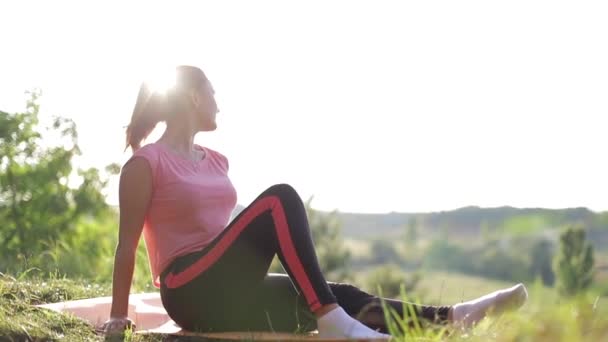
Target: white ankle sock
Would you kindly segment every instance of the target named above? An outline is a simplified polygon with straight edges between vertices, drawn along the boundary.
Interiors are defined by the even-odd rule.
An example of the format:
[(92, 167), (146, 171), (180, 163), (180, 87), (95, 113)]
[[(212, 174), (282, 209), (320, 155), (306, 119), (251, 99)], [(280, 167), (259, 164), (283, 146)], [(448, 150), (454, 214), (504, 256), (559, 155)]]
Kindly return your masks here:
[(453, 305), (453, 317), (454, 323), (463, 325), (469, 327), (484, 318), (490, 309), (494, 313), (500, 313), (506, 310), (518, 308), (526, 302), (528, 296), (527, 291), (524, 285), (521, 283), (510, 288), (499, 290), (470, 301)]
[(317, 320), (318, 336), (321, 338), (350, 338), (381, 339), (389, 339), (391, 336), (374, 331), (357, 320), (348, 315), (341, 307), (337, 307), (324, 315)]

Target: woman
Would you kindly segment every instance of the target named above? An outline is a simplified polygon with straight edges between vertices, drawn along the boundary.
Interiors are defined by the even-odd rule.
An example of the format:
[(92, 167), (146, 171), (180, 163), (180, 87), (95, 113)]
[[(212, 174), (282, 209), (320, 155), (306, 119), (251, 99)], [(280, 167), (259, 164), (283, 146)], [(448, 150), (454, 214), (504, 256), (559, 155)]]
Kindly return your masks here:
[[(291, 332), (317, 329), (320, 337), (337, 338), (389, 338), (379, 298), (366, 293), (351, 285), (327, 282), (319, 268), (304, 206), (296, 191), (288, 185), (282, 184), (272, 186), (262, 193), (232, 221), (228, 222), (236, 203), (236, 193), (227, 175), (229, 167), (227, 158), (212, 149), (194, 144), (193, 139), (198, 132), (215, 130), (218, 110), (211, 84), (200, 69), (190, 66), (176, 67), (176, 85), (164, 94), (150, 92), (146, 84), (142, 85), (127, 132), (127, 145), (135, 152), (122, 168), (119, 191), (120, 209), (119, 241), (115, 255), (111, 317), (103, 326), (107, 333), (119, 332), (132, 323), (127, 316), (128, 298), (133, 272), (136, 246), (143, 231), (154, 285), (160, 287), (162, 302), (170, 317), (184, 329), (203, 331), (280, 331)], [(473, 301), (445, 307), (415, 306), (419, 318), (434, 322), (449, 322), (469, 326), (484, 317), (489, 309), (499, 310), (521, 305), (527, 296), (524, 286), (520, 284), (510, 288), (495, 292)], [(158, 141), (140, 148), (140, 144), (160, 120), (166, 122), (166, 130)], [(288, 275), (266, 274), (275, 254), (279, 258)], [(403, 302), (386, 298), (387, 304), (403, 316)]]

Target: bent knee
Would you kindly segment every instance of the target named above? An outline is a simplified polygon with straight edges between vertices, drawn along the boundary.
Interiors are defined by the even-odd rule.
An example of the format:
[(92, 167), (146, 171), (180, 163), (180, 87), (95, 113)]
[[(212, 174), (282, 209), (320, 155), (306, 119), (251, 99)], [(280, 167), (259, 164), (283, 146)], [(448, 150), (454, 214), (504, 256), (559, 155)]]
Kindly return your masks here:
[(290, 195), (297, 194), (296, 190), (290, 185), (285, 183), (278, 183), (280, 184), (275, 184), (269, 187), (265, 192), (274, 195), (281, 197), (285, 195)]

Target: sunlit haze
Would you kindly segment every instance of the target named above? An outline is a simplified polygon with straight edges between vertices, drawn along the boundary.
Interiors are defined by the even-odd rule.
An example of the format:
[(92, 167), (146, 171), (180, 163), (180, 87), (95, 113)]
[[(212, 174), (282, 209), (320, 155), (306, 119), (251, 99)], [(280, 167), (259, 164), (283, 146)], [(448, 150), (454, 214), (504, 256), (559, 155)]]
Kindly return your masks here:
[[(608, 210), (608, 162), (606, 157), (608, 98), (608, 1), (519, 1), (209, 1), (173, 2), (133, 1), (111, 2), (19, 1), (1, 2), (0, 110), (15, 111), (24, 109), (24, 91), (38, 86), (43, 91), (42, 114), (57, 114), (76, 120), (83, 155), (79, 165), (102, 167), (111, 162), (124, 163), (131, 153), (124, 150), (124, 126), (128, 123), (140, 83), (180, 63), (200, 66), (212, 81), (220, 109), (217, 132), (197, 134), (196, 142), (222, 152), (230, 159), (230, 176), (238, 192), (240, 204), (246, 205), (272, 183), (290, 182), (305, 199), (314, 194), (313, 208), (351, 212), (419, 212), (449, 210), (470, 205), (560, 208), (584, 206), (596, 211)], [(113, 179), (107, 201), (117, 203), (117, 178)]]

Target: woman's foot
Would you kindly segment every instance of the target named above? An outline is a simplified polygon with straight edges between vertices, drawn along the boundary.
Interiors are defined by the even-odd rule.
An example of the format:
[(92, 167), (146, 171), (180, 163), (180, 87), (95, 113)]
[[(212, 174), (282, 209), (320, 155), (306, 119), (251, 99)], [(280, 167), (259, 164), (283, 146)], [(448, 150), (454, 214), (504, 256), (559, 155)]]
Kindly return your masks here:
[(336, 338), (359, 339), (391, 339), (390, 335), (385, 334), (374, 331), (357, 320), (348, 315), (341, 307), (337, 307), (324, 315), (317, 320), (318, 337), (323, 338)]
[(524, 285), (521, 283), (510, 288), (499, 290), (470, 301), (454, 305), (452, 309), (452, 318), (454, 324), (469, 327), (475, 324), (485, 317), (489, 313), (499, 314), (505, 311), (518, 308), (524, 304), (527, 299), (528, 295), (527, 291)]

